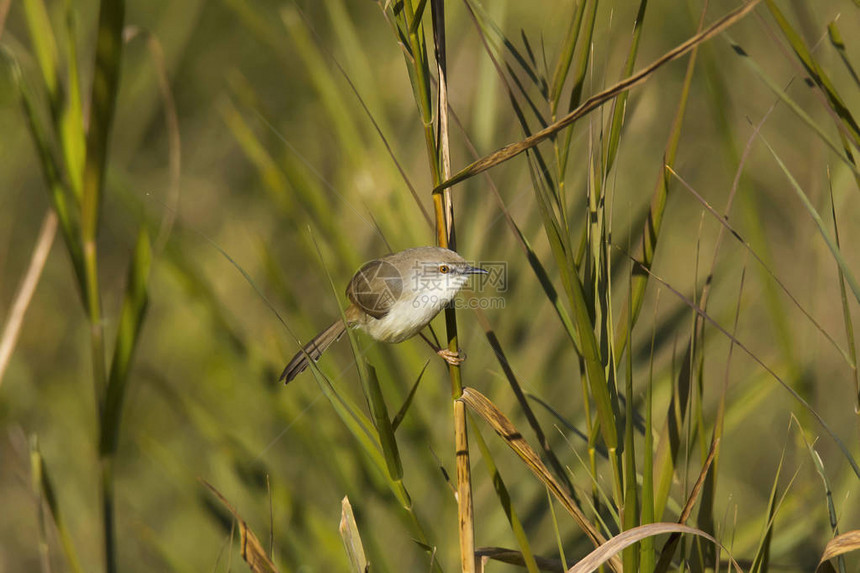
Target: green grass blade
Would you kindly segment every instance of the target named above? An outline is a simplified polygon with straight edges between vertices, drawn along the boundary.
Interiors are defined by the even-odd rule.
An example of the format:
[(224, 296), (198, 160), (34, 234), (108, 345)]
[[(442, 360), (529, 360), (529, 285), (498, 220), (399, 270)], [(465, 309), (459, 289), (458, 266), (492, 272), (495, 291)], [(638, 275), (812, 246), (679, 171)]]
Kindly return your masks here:
[(43, 0), (24, 0), (23, 7), (28, 29), (45, 86), (52, 106), (61, 99), (61, 87), (58, 72), (58, 51), (56, 39), (50, 21), (45, 4)]
[(61, 171), (52, 151), (50, 135), (41, 121), (37, 112), (33, 95), (23, 78), (17, 61), (12, 53), (4, 50), (2, 52), (11, 69), (13, 80), (17, 88), (27, 125), (38, 155), (41, 169), (49, 194), (49, 198), (57, 216), (78, 283), (79, 293), (83, 298), (86, 291), (84, 266), (77, 211), (74, 204), (68, 204), (71, 196), (62, 180)]
[(821, 235), (831, 252), (858, 302), (860, 302), (860, 286), (854, 276), (835, 242), (828, 232), (824, 222), (799, 184), (768, 142), (763, 135), (760, 135), (762, 141), (766, 146), (789, 181), (793, 190), (817, 226)]
[(131, 259), (127, 281), (125, 298), (123, 303), (109, 376), (101, 425), (100, 454), (107, 456), (114, 455), (117, 448), (122, 408), (128, 385), (128, 376), (134, 352), (139, 342), (141, 329), (148, 304), (148, 286), (152, 255), (149, 237), (145, 229), (140, 229), (134, 253)]
[[(605, 154), (603, 174), (607, 176), (614, 162), (620, 141), (629, 92), (623, 92), (613, 104), (612, 118), (609, 129), (608, 140)], [(624, 77), (629, 77), (633, 73), (642, 32), (644, 19), (648, 0), (641, 0), (634, 25), (631, 44), (624, 70)]]
[(389, 477), (396, 481), (403, 478), (403, 468), (394, 433), (394, 429), (391, 422), (375, 369), (371, 364), (367, 363), (366, 366), (368, 375), (367, 380), (368, 397), (373, 420), (386, 462)]
[[(53, 520), (69, 567), (73, 573), (83, 573), (83, 569), (79, 561), (69, 530), (59, 506), (59, 502), (56, 496), (51, 477), (40, 450), (36, 436), (32, 436), (30, 440), (30, 463), (34, 492), (39, 500), (45, 502)], [(43, 510), (40, 503), (39, 509), (40, 515)]]
[[(856, 397), (855, 408), (855, 412), (860, 412), (860, 371), (858, 371), (857, 358), (857, 354), (854, 330), (850, 307), (845, 286), (845, 277), (841, 267), (837, 267), (843, 318), (848, 348), (848, 354), (855, 384), (855, 393)], [(828, 176), (830, 196), (831, 212), (833, 220), (834, 234), (834, 238), (836, 246), (841, 249), (836, 210), (833, 194), (832, 182)]]
[(587, 2), (583, 1), (577, 7), (571, 16), (571, 22), (567, 34), (560, 50), (560, 55), (557, 61), (549, 91), (551, 112), (554, 117), (570, 68), (579, 35), (585, 8)]
[(819, 122), (814, 120), (792, 99), (786, 94), (782, 87), (769, 77), (753, 58), (738, 44), (729, 40), (731, 47), (736, 54), (742, 57), (744, 62), (751, 68), (775, 95), (784, 103), (808, 126), (813, 130), (816, 134), (846, 166), (854, 172), (855, 176), (860, 176), (860, 170), (850, 158), (846, 156), (841, 146), (837, 145), (824, 131)]
[[(90, 103), (89, 128), (86, 141), (86, 158), (83, 182), (81, 229), (85, 250), (88, 243), (94, 243), (97, 231), (104, 181), (110, 131), (113, 120), (118, 90), (123, 46), (122, 32), (124, 23), (125, 5), (124, 0), (103, 0), (100, 4), (99, 21), (97, 37), (95, 66)], [(97, 282), (97, 276), (88, 277), (91, 289)], [(88, 273), (92, 274), (94, 269), (87, 268)]]
[[(660, 234), (669, 191), (669, 183), (665, 167), (674, 165), (680, 140), (686, 110), (697, 61), (698, 49), (693, 48), (687, 65), (679, 99), (669, 136), (664, 150), (663, 161), (653, 193), (639, 248), (639, 259), (645, 268), (651, 268)], [(628, 297), (632, 300), (630, 304), (624, 304), (615, 331), (615, 360), (619, 361), (629, 341), (627, 338), (628, 324), (635, 325), (643, 303), (648, 281), (648, 273), (634, 272)], [(705, 14), (703, 9), (698, 32), (703, 28)]]
[(86, 153), (86, 132), (84, 124), (77, 47), (77, 34), (75, 17), (70, 0), (66, 0), (65, 12), (66, 32), (66, 46), (67, 86), (65, 102), (60, 114), (59, 125), (59, 135), (71, 188), (76, 197), (80, 201), (83, 190), (83, 175)]

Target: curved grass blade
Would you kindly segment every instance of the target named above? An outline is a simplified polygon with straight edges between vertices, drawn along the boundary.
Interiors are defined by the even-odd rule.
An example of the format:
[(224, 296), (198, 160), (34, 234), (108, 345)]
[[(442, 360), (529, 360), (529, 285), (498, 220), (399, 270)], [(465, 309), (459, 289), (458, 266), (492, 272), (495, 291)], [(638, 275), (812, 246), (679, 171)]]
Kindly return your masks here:
[[(720, 543), (713, 537), (705, 532), (695, 528), (675, 523), (652, 523), (654, 524), (643, 525), (624, 532), (614, 537), (595, 550), (587, 557), (568, 570), (567, 573), (589, 573), (604, 564), (615, 554), (627, 547), (645, 538), (667, 533), (686, 533), (700, 536), (722, 547)], [(742, 569), (734, 559), (730, 557), (731, 563), (737, 572), (741, 573)]]

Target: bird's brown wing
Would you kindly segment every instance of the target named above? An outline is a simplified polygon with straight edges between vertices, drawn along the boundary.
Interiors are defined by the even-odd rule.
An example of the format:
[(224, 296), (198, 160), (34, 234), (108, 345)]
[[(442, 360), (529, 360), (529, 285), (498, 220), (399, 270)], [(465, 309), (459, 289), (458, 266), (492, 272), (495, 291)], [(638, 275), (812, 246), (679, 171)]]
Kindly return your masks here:
[(346, 292), (349, 299), (362, 311), (376, 319), (380, 319), (386, 316), (392, 307), (399, 299), (404, 288), (404, 280), (396, 266), (383, 259), (377, 259), (366, 264), (357, 271), (348, 285)]

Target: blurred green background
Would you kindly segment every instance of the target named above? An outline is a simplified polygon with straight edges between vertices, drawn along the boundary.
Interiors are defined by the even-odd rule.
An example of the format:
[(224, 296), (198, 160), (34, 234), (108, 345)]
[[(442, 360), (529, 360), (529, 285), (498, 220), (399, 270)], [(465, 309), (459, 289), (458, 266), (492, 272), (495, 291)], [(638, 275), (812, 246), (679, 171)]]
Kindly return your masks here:
[[(142, 34), (125, 45), (98, 235), (103, 315), (108, 351), (116, 335), (130, 256), (141, 225), (154, 241), (148, 307), (130, 374), (115, 465), (117, 560), (122, 571), (244, 571), (228, 514), (197, 479), (205, 479), (225, 495), (256, 532), (284, 572), (348, 570), (337, 527), (342, 496), (350, 496), (372, 567), (382, 571), (425, 571), (430, 565), (387, 486), (307, 372), (285, 388), (276, 378), (297, 347), (336, 317), (344, 286), (360, 263), (393, 250), (434, 243), (435, 235), (339, 67), (344, 69), (431, 216), (431, 180), (423, 131), (403, 57), (383, 2), (333, 0), (319, 2), (155, 1), (127, 3), (125, 24), (150, 33), (164, 53), (159, 62)], [(847, 350), (837, 265), (811, 218), (754, 128), (779, 99), (728, 42), (735, 41), (792, 98), (836, 142), (837, 129), (821, 92), (804, 81), (806, 75), (765, 6), (701, 47), (673, 169), (721, 214), (749, 143), (729, 221), (819, 325)], [(841, 532), (860, 527), (858, 478), (837, 446), (810, 414), (750, 358), (708, 324), (696, 394), (703, 426), (687, 422), (665, 521), (675, 520), (698, 474), (724, 381), (728, 386), (714, 511), (719, 537), (738, 559), (752, 559), (766, 527), (772, 486), (784, 497), (775, 518), (769, 561), (781, 570), (812, 571), (831, 533), (825, 487), (801, 435), (814, 444), (830, 483)], [(31, 484), (27, 437), (36, 436), (83, 571), (103, 570), (96, 413), (87, 321), (67, 251), (58, 235), (23, 323), (0, 393), (0, 571), (37, 571), (40, 566), (39, 502)], [(736, 337), (811, 404), (856, 459), (858, 453), (857, 387), (851, 366), (735, 239), (727, 236), (717, 256), (708, 314), (731, 332), (739, 303)], [(586, 433), (578, 357), (483, 175), (453, 188), (458, 251), (469, 260), (507, 263), (508, 287), (502, 307), (485, 313), (525, 391), (547, 403), (572, 426)], [(458, 564), (456, 501), (438, 465), (455, 472), (450, 393), (445, 366), (420, 339), (385, 347), (359, 337), (379, 375), (390, 411), (396, 413), (427, 360), (431, 361), (397, 437), (413, 505), (445, 571)], [(662, 68), (630, 93), (617, 160), (605, 179), (613, 270), (613, 316), (621, 315), (630, 263), (664, 159), (687, 63), (686, 57)], [(0, 75), (0, 321), (5, 321), (51, 203), (9, 66)], [(446, 5), (453, 170), (473, 161), (464, 133), (482, 156), (524, 135), (464, 3)], [(843, 254), (850, 268), (860, 271), (860, 203), (853, 173), (786, 104), (778, 104), (760, 129), (832, 230), (831, 186)], [(634, 404), (641, 414), (646, 386), (653, 380), (655, 428), (661, 428), (695, 317), (684, 302), (652, 279), (633, 339)], [(710, 267), (721, 226), (677, 179), (672, 179), (653, 272), (689, 299), (696, 299)], [(539, 79), (549, 81), (577, 3), (485, 1), (487, 13), (540, 76), (535, 84), (502, 46), (498, 53), (546, 114)], [(827, 26), (836, 19), (850, 61), (860, 66), (860, 12), (852, 1), (778, 1), (850, 110), (860, 110), (860, 85), (827, 37)], [(599, 2), (584, 93), (588, 96), (622, 79), (638, 2)], [(559, 557), (546, 491), (486, 427), (481, 425), (536, 553)], [(489, 171), (501, 198), (561, 293), (559, 274), (541, 223), (526, 159), (522, 156)], [(577, 243), (586, 221), (586, 191), (611, 111), (608, 105), (576, 123), (565, 181), (570, 234)], [(460, 311), (460, 344), (468, 354), (463, 380), (489, 397), (521, 428), (528, 427), (474, 313)], [(703, 2), (651, 1), (647, 7), (636, 70), (695, 34)], [(67, 14), (75, 32), (85, 111), (92, 78), (99, 3), (46, 1), (65, 77)], [(478, 546), (516, 546), (476, 448), (472, 460)], [(586, 442), (545, 408), (532, 403), (550, 442), (585, 499), (591, 494)], [(47, 106), (22, 2), (11, 2), (0, 42), (16, 58), (47, 119)], [(349, 344), (342, 340), (319, 364), (340, 391), (365, 407)], [(164, 64), (182, 141), (178, 196), (171, 191), (169, 107), (159, 89), (158, 67)], [(588, 549), (571, 522), (558, 525), (570, 560)], [(53, 571), (68, 567), (56, 531), (49, 522), (46, 539)], [(738, 4), (710, 1), (705, 21), (711, 23)], [(600, 486), (611, 496), (611, 479), (602, 472)], [(856, 318), (859, 305), (849, 292), (849, 307)], [(496, 563), (489, 570), (516, 570)]]

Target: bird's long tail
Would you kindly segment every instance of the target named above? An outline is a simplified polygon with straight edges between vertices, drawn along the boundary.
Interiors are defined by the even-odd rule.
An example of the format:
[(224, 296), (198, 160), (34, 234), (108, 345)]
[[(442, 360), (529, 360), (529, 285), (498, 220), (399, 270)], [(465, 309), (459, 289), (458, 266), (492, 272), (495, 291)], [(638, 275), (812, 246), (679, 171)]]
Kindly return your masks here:
[(328, 327), (309, 342), (297, 353), (287, 365), (279, 379), (288, 383), (308, 367), (311, 359), (316, 362), (329, 346), (336, 341), (344, 334), (346, 327), (343, 321), (339, 319)]

